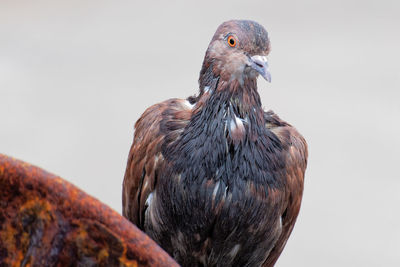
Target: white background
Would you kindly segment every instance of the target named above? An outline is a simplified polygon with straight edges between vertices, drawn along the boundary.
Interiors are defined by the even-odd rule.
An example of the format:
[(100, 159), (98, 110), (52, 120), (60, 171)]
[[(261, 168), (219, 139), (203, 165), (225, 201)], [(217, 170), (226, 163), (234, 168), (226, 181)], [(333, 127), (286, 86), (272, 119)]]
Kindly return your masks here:
[(186, 97), (198, 92), (197, 80), (204, 54), (212, 35), (220, 23), (235, 17), (256, 20), (269, 31), (272, 44), (270, 59), (272, 84), (259, 79), (259, 90), (264, 105), (298, 128), (309, 143), (309, 158), (303, 203), (298, 222), (277, 266), (400, 266), (400, 176), (398, 171), (400, 142), (400, 6), (397, 0), (371, 1), (351, 0), (321, 1), (315, 0), (293, 1), (122, 1), (6, 1), (0, 0), (0, 153), (4, 153), (37, 165), (66, 179), (120, 212), (122, 180), (133, 135), (133, 125), (147, 106), (172, 97)]

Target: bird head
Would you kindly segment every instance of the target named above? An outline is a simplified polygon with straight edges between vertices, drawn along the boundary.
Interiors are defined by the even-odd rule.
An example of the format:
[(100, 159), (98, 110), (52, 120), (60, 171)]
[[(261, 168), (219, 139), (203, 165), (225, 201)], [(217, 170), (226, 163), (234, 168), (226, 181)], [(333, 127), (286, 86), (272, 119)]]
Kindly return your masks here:
[(247, 20), (232, 20), (223, 23), (219, 26), (210, 43), (207, 50), (200, 75), (200, 84), (202, 79), (202, 75), (207, 75), (211, 66), (213, 76), (217, 76), (221, 79), (228, 82), (236, 80), (242, 85), (246, 79), (250, 79), (255, 80), (260, 75), (270, 82), (271, 78), (266, 57), (269, 53), (270, 49), (270, 43), (267, 31), (261, 25), (256, 22)]

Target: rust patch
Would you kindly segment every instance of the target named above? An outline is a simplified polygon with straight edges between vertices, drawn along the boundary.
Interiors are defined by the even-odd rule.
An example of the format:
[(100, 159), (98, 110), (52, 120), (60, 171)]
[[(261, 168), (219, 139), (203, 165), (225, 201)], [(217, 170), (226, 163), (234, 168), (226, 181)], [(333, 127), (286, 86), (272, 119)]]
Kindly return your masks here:
[(178, 266), (165, 252), (148, 237), (127, 220), (107, 206), (62, 179), (39, 168), (4, 155), (0, 154), (0, 266), (73, 266), (77, 265), (88, 266)]

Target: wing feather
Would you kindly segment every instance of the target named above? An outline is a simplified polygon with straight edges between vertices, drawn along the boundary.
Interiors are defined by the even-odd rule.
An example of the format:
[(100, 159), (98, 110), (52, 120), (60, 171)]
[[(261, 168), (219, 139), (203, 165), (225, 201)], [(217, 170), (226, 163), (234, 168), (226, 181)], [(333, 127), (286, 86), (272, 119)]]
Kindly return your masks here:
[(191, 107), (186, 104), (186, 100), (178, 99), (171, 99), (155, 105), (147, 109), (136, 123), (133, 143), (130, 150), (123, 185), (123, 215), (143, 229), (145, 211), (150, 202), (149, 196), (154, 190), (157, 180), (157, 171), (165, 164), (165, 160), (162, 154), (162, 145), (166, 142), (171, 142), (178, 138), (183, 129), (189, 121), (191, 114)]
[(271, 251), (263, 266), (274, 266), (274, 265), (281, 253), (293, 229), (300, 209), (303, 191), (304, 181), (304, 176), (307, 164), (308, 152), (307, 143), (303, 137), (294, 127), (283, 121), (275, 114), (271, 111), (267, 111), (265, 115), (267, 123), (266, 127), (276, 135), (283, 144), (286, 162), (283, 174), (286, 181), (285, 198), (281, 213), (282, 231), (274, 247)]

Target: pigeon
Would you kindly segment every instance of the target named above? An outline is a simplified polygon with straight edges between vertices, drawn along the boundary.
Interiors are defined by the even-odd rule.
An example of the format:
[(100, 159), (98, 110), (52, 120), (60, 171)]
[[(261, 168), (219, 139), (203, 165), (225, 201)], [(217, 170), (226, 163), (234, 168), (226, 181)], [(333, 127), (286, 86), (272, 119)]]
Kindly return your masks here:
[(300, 209), (308, 154), (306, 141), (296, 129), (272, 111), (264, 111), (257, 88), (257, 79), (259, 74), (270, 83), (271, 79), (267, 58), (271, 46), (267, 31), (259, 23), (249, 20), (232, 20), (223, 23), (218, 27), (207, 49), (200, 73), (198, 94), (184, 99), (173, 98), (149, 107), (136, 122), (133, 143), (130, 149), (123, 184), (123, 215), (153, 239), (182, 266), (273, 266), (281, 253), (292, 231)]

